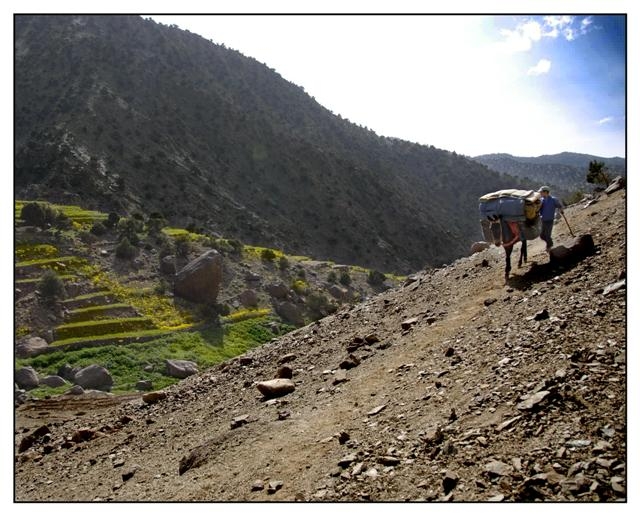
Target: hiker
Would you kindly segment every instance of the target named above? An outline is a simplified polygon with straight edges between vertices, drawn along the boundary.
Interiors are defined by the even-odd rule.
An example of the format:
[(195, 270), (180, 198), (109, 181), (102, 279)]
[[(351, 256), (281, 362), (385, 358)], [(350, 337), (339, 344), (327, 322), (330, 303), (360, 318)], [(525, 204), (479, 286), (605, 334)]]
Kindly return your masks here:
[(560, 213), (564, 213), (562, 202), (550, 195), (550, 190), (548, 186), (543, 186), (538, 190), (542, 196), (540, 212), (540, 216), (542, 223), (540, 238), (546, 242), (546, 249), (548, 253), (553, 245), (552, 232), (556, 209), (560, 210)]

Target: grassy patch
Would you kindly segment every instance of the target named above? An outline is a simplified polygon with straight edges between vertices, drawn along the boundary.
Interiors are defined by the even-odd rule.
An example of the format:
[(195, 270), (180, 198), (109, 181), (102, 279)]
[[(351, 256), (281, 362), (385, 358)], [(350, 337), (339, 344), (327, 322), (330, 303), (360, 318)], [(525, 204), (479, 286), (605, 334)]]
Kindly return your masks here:
[(67, 347), (71, 346), (75, 348), (88, 347), (100, 345), (101, 346), (106, 346), (127, 344), (136, 340), (146, 340), (168, 334), (172, 332), (161, 329), (152, 329), (148, 330), (132, 331), (117, 333), (112, 333), (104, 335), (94, 335), (82, 337), (74, 337), (55, 341), (50, 344), (53, 347)]
[(35, 266), (41, 268), (45, 267), (55, 269), (59, 264), (63, 264), (63, 266), (58, 268), (64, 269), (71, 267), (84, 265), (88, 262), (84, 259), (76, 256), (64, 256), (62, 257), (55, 257), (41, 258), (17, 262), (15, 265), (16, 268), (23, 268)]
[(19, 262), (23, 262), (41, 259), (52, 258), (58, 255), (58, 250), (55, 246), (47, 244), (18, 244), (15, 248), (15, 256)]
[[(241, 354), (278, 336), (270, 329), (271, 318), (263, 316), (200, 331), (177, 332), (155, 340), (118, 346), (114, 344), (68, 351), (61, 350), (29, 358), (16, 360), (16, 368), (31, 366), (42, 375), (56, 374), (59, 368), (68, 362), (72, 367), (85, 367), (91, 364), (98, 364), (108, 369), (114, 380), (113, 392), (121, 393), (133, 391), (138, 380), (151, 380), (155, 390), (177, 382), (177, 379), (166, 377), (164, 359), (177, 359), (190, 360), (197, 363), (201, 371), (223, 361)], [(152, 365), (152, 371), (143, 371), (146, 365)], [(39, 388), (29, 392), (37, 396)], [(292, 328), (282, 326), (283, 332)]]
[(109, 315), (115, 311), (119, 311), (131, 308), (131, 306), (125, 303), (113, 303), (115, 304), (92, 306), (70, 310), (68, 314), (68, 322), (79, 322), (83, 321), (104, 319), (109, 317)]
[[(40, 281), (41, 280), (40, 276), (35, 278), (26, 278), (14, 280), (16, 284), (27, 284), (36, 283)], [(63, 275), (58, 275), (59, 279), (66, 281), (74, 280), (78, 278), (78, 276), (73, 274), (67, 274)]]
[(154, 325), (152, 321), (145, 317), (131, 317), (127, 318), (120, 318), (97, 320), (76, 322), (61, 325), (55, 328), (55, 332), (57, 339), (61, 340), (85, 337), (92, 337), (136, 331), (154, 329)]
[(176, 305), (173, 299), (156, 293), (151, 289), (130, 288), (123, 285), (105, 272), (95, 269), (90, 277), (93, 284), (99, 288), (106, 289), (121, 301), (134, 307), (138, 313), (151, 319), (156, 327), (163, 329), (181, 329), (191, 326), (195, 321), (194, 315), (189, 311)]
[(227, 324), (240, 322), (246, 320), (253, 319), (266, 316), (270, 314), (272, 310), (264, 308), (266, 309), (245, 309), (239, 310), (227, 316), (221, 318), (222, 322)]
[(256, 258), (261, 259), (263, 251), (272, 251), (274, 255), (275, 259), (277, 259), (286, 256), (281, 250), (262, 247), (257, 246), (243, 245), (243, 251), (247, 257), (252, 257)]

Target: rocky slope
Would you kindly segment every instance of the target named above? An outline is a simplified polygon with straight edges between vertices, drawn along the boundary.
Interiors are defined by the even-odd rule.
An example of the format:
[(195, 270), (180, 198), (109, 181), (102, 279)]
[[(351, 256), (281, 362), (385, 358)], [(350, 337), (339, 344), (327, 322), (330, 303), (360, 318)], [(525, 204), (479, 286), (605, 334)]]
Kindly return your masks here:
[[(530, 262), (503, 285), (503, 250), (494, 247), (440, 269), (418, 273), (403, 285), (339, 312), (154, 395), (63, 397), (24, 404), (15, 410), (15, 500), (26, 501), (626, 501), (627, 456), (626, 289), (626, 191), (621, 190), (588, 206), (574, 205), (565, 211), (575, 234), (592, 234), (598, 252), (571, 267), (550, 267), (541, 240), (530, 244)], [(255, 384), (278, 377), (291, 377), (296, 390), (275, 398), (262, 397)], [(556, 245), (572, 241), (563, 220), (555, 228)]]

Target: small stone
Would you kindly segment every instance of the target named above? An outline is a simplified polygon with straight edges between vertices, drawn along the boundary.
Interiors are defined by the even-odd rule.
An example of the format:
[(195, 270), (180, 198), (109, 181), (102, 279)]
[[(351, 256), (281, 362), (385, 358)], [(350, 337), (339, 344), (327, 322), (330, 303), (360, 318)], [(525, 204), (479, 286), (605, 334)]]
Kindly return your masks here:
[(351, 354), (350, 356), (342, 361), (339, 366), (340, 369), (351, 369), (356, 367), (360, 364), (360, 360), (355, 356)]
[(550, 393), (550, 391), (539, 391), (534, 394), (522, 402), (517, 405), (517, 409), (522, 410), (531, 410), (543, 401)]
[(278, 411), (278, 420), (283, 420), (288, 419), (291, 415), (291, 414), (288, 410)]
[(375, 415), (379, 413), (386, 408), (386, 403), (385, 405), (381, 405), (376, 407), (367, 413), (367, 415), (371, 416)]
[(582, 439), (584, 440), (577, 439), (579, 440), (572, 440), (567, 442), (566, 444), (568, 447), (575, 448), (581, 448), (586, 447), (591, 445), (591, 441)]
[(504, 501), (505, 497), (503, 494), (497, 494), (487, 499), (488, 502), (500, 502)]
[(282, 379), (292, 379), (293, 375), (293, 370), (290, 366), (286, 365), (283, 365), (279, 367), (277, 372), (276, 377)]
[(269, 481), (267, 492), (270, 494), (274, 494), (276, 492), (280, 489), (281, 489), (284, 484), (284, 482), (280, 480)]
[(500, 432), (504, 430), (510, 426), (515, 422), (522, 418), (522, 416), (517, 416), (501, 423), (496, 429), (496, 432)]
[(258, 480), (254, 481), (251, 487), (251, 491), (260, 491), (264, 489), (264, 482), (261, 480)]
[(348, 381), (347, 374), (347, 370), (345, 369), (338, 369), (335, 373), (332, 383), (333, 385), (337, 385)]
[(139, 467), (138, 465), (132, 465), (128, 470), (123, 473), (122, 474), (122, 478), (123, 482), (125, 482), (129, 480), (134, 476), (137, 471)]
[(454, 348), (450, 347), (448, 347), (445, 351), (444, 356), (447, 357), (452, 357), (455, 352)]
[(345, 468), (351, 464), (352, 463), (356, 461), (357, 457), (356, 453), (351, 453), (342, 458), (338, 463), (338, 466)]
[(256, 388), (262, 393), (265, 398), (269, 399), (283, 396), (292, 392), (295, 390), (295, 383), (290, 379), (279, 378), (277, 379), (259, 382), (256, 384)]
[(379, 462), (386, 466), (395, 466), (401, 463), (401, 459), (398, 457), (388, 455), (379, 458)]
[(497, 302), (497, 299), (495, 298), (488, 298), (483, 301), (484, 306), (489, 306)]
[(418, 318), (417, 317), (413, 317), (405, 320), (401, 322), (401, 327), (404, 331), (409, 329), (418, 322)]
[(290, 362), (296, 359), (297, 357), (298, 356), (294, 353), (291, 353), (284, 355), (280, 358), (279, 363), (282, 364)]
[(549, 313), (547, 309), (543, 309), (542, 311), (538, 312), (533, 316), (533, 320), (535, 321), (539, 321), (547, 319), (550, 317)]
[(153, 391), (155, 392), (150, 392), (143, 394), (142, 398), (143, 402), (149, 404), (153, 404), (165, 399), (167, 396), (166, 392), (162, 391)]
[(511, 474), (512, 470), (511, 466), (508, 465), (500, 461), (492, 461), (485, 465), (484, 470), (486, 472), (491, 476), (503, 476)]
[(234, 429), (244, 425), (248, 423), (249, 421), (249, 414), (243, 414), (245, 415), (238, 416), (233, 419), (230, 425), (231, 429)]
[(445, 494), (447, 494), (453, 490), (456, 486), (459, 480), (458, 475), (454, 471), (448, 470), (445, 474), (442, 483)]

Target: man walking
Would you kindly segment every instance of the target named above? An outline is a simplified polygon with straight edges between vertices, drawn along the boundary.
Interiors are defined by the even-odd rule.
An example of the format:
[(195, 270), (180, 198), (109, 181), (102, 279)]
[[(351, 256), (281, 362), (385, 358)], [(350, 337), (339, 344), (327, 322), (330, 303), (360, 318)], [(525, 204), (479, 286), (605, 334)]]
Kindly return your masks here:
[(550, 190), (548, 186), (542, 186), (539, 190), (542, 196), (540, 214), (542, 225), (540, 237), (542, 239), (546, 242), (546, 249), (548, 253), (553, 245), (552, 232), (556, 209), (560, 210), (560, 213), (564, 214), (562, 203), (556, 198), (550, 195)]

